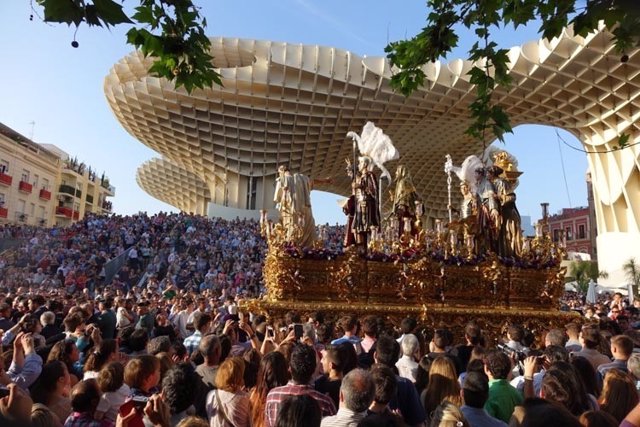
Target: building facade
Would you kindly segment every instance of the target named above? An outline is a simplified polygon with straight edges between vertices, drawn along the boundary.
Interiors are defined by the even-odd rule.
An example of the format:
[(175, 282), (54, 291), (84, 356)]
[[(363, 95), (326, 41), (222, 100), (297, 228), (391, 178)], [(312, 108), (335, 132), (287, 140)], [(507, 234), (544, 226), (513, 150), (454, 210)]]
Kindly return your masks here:
[(110, 214), (112, 209), (112, 205), (108, 197), (115, 196), (115, 190), (104, 176), (98, 177), (91, 168), (76, 160), (70, 158), (68, 154), (53, 145), (35, 143), (7, 126), (0, 123), (0, 224), (12, 223), (46, 227), (57, 226), (66, 226), (81, 219), (88, 213)]
[(555, 243), (565, 238), (566, 244), (566, 248), (568, 252), (586, 253), (590, 255), (591, 260), (597, 260), (597, 224), (595, 218), (595, 210), (591, 175), (588, 171), (586, 175), (587, 191), (587, 198), (588, 206), (584, 207), (570, 208), (563, 208), (560, 213), (553, 215), (548, 218), (549, 224), (549, 231)]
[(590, 220), (589, 207), (580, 207), (576, 208), (563, 208), (560, 213), (549, 217), (549, 230), (554, 241), (558, 242), (563, 239), (562, 231), (565, 232), (564, 238), (566, 239), (566, 248), (568, 252), (576, 252), (589, 254), (592, 260), (596, 258), (595, 246), (590, 236), (592, 228), (594, 225)]

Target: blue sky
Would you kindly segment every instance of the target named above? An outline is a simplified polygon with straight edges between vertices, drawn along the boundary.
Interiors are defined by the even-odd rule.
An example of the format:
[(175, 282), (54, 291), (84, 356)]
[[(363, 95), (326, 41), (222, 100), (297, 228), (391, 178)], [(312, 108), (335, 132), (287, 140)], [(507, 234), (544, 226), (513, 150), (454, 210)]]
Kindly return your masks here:
[[(101, 172), (105, 170), (117, 191), (113, 203), (115, 213), (130, 214), (143, 210), (152, 213), (174, 209), (148, 195), (134, 181), (138, 165), (157, 155), (125, 132), (111, 112), (104, 97), (103, 80), (113, 65), (133, 49), (125, 43), (126, 25), (109, 30), (81, 26), (77, 32), (78, 49), (71, 48), (75, 27), (45, 24), (36, 16), (30, 21), (31, 8), (28, 0), (0, 1), (0, 35), (3, 64), (0, 68), (0, 121), (37, 142), (55, 144)], [(238, 1), (196, 0), (208, 22), (208, 34), (212, 36), (239, 37), (338, 47), (368, 56), (383, 55), (386, 43), (416, 34), (424, 25), (427, 12), (424, 1), (332, 0), (242, 0)], [(517, 157), (523, 173), (518, 190), (518, 206), (522, 215), (531, 215), (534, 220), (540, 216), (540, 201), (550, 202), (552, 213), (564, 207), (586, 206), (586, 155), (559, 144), (555, 129), (541, 126), (519, 126), (512, 135), (507, 135), (505, 148)], [(312, 198), (317, 223), (342, 222), (343, 217), (336, 203), (338, 196), (314, 191)], [(497, 31), (496, 40), (501, 47), (509, 47), (537, 39), (537, 26), (522, 29)], [(447, 57), (447, 61), (466, 56), (466, 52), (474, 41), (472, 32), (463, 31), (459, 47)], [(579, 141), (566, 132), (560, 131), (563, 139), (579, 148)], [(136, 0), (126, 0), (124, 4), (131, 8)], [(563, 163), (566, 176), (566, 187), (563, 173)]]

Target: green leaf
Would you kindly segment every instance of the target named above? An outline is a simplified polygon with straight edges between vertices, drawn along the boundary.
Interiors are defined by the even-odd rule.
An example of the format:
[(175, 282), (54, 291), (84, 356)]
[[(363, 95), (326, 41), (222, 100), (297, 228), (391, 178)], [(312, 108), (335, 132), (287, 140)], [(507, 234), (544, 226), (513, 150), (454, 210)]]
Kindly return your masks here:
[(144, 42), (144, 38), (139, 34), (139, 30), (138, 29), (134, 27), (129, 30), (126, 34), (127, 38), (127, 43), (132, 45), (136, 47), (136, 48), (143, 44)]
[(628, 145), (628, 143), (630, 136), (629, 134), (621, 134), (619, 138), (618, 139), (618, 143), (619, 147), (624, 148)]
[(126, 14), (125, 14), (121, 5), (112, 0), (92, 0), (95, 6), (99, 17), (105, 24), (107, 27), (124, 23), (130, 23), (132, 22)]
[(149, 34), (145, 39), (144, 43), (142, 46), (142, 51), (147, 55), (158, 56), (162, 56), (162, 42), (159, 37), (152, 34)]
[(98, 16), (97, 11), (97, 10), (94, 5), (87, 5), (85, 9), (85, 22), (90, 26), (102, 26), (102, 25)]
[(38, 0), (38, 3), (44, 7), (44, 20), (47, 22), (55, 22), (78, 25), (84, 20), (84, 9), (74, 2), (67, 0)]
[(142, 6), (135, 8), (136, 12), (131, 18), (140, 23), (144, 23), (148, 24), (152, 26), (152, 28), (157, 26), (157, 19), (155, 18), (151, 7)]

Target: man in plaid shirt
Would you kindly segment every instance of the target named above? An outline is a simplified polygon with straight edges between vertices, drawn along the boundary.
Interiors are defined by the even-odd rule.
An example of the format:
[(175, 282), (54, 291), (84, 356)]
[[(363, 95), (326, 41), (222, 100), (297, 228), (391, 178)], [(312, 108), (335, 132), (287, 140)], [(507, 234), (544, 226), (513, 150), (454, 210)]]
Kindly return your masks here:
[(316, 368), (316, 354), (313, 348), (304, 344), (296, 344), (292, 351), (290, 362), (290, 369), (292, 380), (286, 385), (272, 389), (267, 395), (265, 409), (265, 419), (267, 427), (275, 427), (279, 411), (284, 401), (291, 396), (297, 396), (306, 394), (310, 396), (318, 402), (323, 417), (335, 415), (336, 411), (335, 405), (330, 397), (319, 392), (309, 385), (313, 374)]
[(194, 326), (196, 330), (193, 335), (186, 337), (183, 343), (186, 348), (189, 355), (198, 349), (201, 340), (204, 335), (209, 331), (211, 323), (211, 315), (204, 313), (196, 313), (196, 316), (194, 318)]

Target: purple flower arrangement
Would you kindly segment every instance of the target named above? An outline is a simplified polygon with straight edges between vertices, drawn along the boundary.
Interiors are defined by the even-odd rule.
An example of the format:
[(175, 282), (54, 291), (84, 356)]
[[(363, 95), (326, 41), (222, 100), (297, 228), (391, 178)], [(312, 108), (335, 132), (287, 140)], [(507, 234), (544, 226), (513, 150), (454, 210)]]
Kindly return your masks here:
[[(476, 266), (484, 262), (488, 259), (486, 255), (475, 255), (471, 257), (456, 255), (450, 255), (446, 256), (442, 251), (431, 251), (426, 253), (414, 248), (409, 248), (399, 253), (388, 253), (377, 251), (370, 251), (360, 256), (368, 261), (382, 262), (405, 263), (415, 261), (425, 256), (444, 265), (471, 266)], [(283, 247), (283, 252), (292, 258), (315, 260), (334, 260), (343, 255), (345, 251), (341, 248), (301, 248), (292, 244), (288, 244)], [(523, 269), (531, 269), (540, 270), (557, 267), (558, 261), (554, 258), (549, 259), (531, 258), (499, 257), (498, 260), (502, 266)]]

